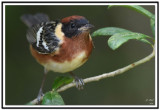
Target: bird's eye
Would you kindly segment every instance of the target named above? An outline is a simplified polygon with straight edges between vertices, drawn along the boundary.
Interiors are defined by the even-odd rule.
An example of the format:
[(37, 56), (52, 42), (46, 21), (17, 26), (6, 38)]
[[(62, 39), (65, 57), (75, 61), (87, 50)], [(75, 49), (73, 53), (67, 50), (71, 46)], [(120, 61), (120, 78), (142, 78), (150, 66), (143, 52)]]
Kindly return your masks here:
[(71, 28), (75, 28), (75, 24), (73, 22), (71, 25)]

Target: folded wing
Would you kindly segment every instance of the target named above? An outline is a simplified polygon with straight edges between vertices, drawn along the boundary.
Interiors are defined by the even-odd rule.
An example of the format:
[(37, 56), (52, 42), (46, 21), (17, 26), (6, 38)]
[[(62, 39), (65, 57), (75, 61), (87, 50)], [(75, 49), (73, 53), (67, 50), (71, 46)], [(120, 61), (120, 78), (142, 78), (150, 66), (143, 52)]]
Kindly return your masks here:
[(34, 15), (27, 14), (22, 16), (21, 19), (29, 28), (27, 32), (27, 39), (28, 41), (33, 47), (35, 49), (40, 53), (42, 54), (46, 54), (53, 53), (57, 49), (59, 48), (59, 44), (60, 40), (58, 39), (54, 33), (56, 25), (60, 22), (56, 21), (49, 21), (49, 17), (47, 15), (43, 14), (39, 14), (41, 13)]

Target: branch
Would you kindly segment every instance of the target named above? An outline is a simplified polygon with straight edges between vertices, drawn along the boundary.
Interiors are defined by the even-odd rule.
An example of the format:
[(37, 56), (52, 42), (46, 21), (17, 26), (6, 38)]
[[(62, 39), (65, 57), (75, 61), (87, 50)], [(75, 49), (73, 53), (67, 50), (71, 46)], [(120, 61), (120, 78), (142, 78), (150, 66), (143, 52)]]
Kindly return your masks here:
[[(106, 73), (100, 74), (102, 75), (95, 76), (88, 78), (87, 78), (83, 80), (85, 84), (86, 83), (93, 82), (94, 81), (98, 81), (105, 78), (109, 77), (113, 77), (113, 76), (121, 74), (135, 67), (148, 61), (152, 59), (155, 55), (154, 49), (153, 52), (151, 54), (144, 58), (140, 60), (129, 65), (122, 68), (116, 70), (112, 72)], [(57, 90), (57, 92), (60, 92), (65, 91), (65, 90), (75, 86), (77, 84), (73, 83), (71, 83), (69, 84), (64, 86)]]
[[(139, 65), (151, 60), (155, 55), (155, 50), (153, 46), (153, 52), (151, 54), (144, 58), (140, 60), (129, 65), (122, 68), (116, 70), (112, 72), (106, 73), (100, 74), (102, 75), (95, 76), (88, 78), (87, 78), (83, 80), (85, 84), (86, 83), (102, 80), (100, 79), (104, 79), (106, 78), (115, 76), (123, 73)], [(57, 92), (61, 92), (66, 90), (72, 87), (76, 86), (77, 85), (73, 82), (69, 84), (68, 84), (64, 86), (63, 86), (57, 90)], [(37, 99), (35, 99), (28, 104), (32, 104), (35, 105), (37, 103)], [(42, 96), (41, 101), (43, 98)]]

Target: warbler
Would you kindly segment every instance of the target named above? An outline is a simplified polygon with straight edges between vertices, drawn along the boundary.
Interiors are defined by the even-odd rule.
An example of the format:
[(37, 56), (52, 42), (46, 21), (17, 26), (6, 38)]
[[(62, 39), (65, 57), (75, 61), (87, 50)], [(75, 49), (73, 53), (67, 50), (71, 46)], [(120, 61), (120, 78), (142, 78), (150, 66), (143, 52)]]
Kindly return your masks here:
[(55, 20), (53, 21), (49, 19), (48, 15), (42, 13), (38, 13), (34, 15), (28, 14), (21, 16), (21, 19), (28, 27), (29, 28), (27, 32), (27, 39), (30, 45), (30, 49), (31, 53), (36, 60), (44, 67), (44, 75), (37, 99), (40, 100), (40, 98), (43, 94), (42, 90), (46, 77), (47, 72), (50, 71), (62, 73), (66, 73), (68, 72), (75, 78), (76, 86), (76, 87), (80, 89), (82, 88), (84, 84), (83, 80), (79, 78), (72, 73), (72, 71), (84, 64), (88, 59), (91, 53), (93, 48), (93, 44), (92, 39), (90, 35), (90, 29), (94, 27), (94, 26), (90, 24), (88, 20), (85, 17), (77, 15), (66, 17), (60, 20)]

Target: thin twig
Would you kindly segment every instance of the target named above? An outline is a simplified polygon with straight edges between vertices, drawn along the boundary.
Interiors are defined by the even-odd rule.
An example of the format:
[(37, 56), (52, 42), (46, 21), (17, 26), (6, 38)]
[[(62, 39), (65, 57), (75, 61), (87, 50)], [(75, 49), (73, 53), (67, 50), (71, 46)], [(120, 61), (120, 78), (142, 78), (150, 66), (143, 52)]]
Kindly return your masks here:
[[(123, 73), (135, 67), (148, 61), (152, 59), (155, 55), (155, 50), (153, 46), (153, 52), (151, 54), (144, 58), (140, 60), (129, 65), (122, 68), (116, 70), (112, 72), (106, 73), (100, 74), (102, 75), (95, 76), (88, 78), (87, 78), (83, 80), (85, 84), (86, 83), (102, 80), (100, 79), (102, 79), (115, 76)], [(66, 90), (72, 87), (76, 86), (76, 85), (73, 81), (73, 83), (68, 84), (58, 89), (57, 92), (61, 92)], [(29, 103), (35, 105), (37, 103), (37, 99), (35, 99)], [(41, 99), (43, 99), (42, 97)]]

